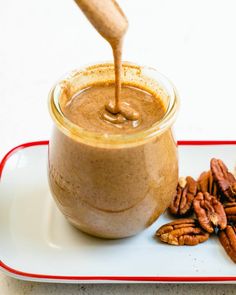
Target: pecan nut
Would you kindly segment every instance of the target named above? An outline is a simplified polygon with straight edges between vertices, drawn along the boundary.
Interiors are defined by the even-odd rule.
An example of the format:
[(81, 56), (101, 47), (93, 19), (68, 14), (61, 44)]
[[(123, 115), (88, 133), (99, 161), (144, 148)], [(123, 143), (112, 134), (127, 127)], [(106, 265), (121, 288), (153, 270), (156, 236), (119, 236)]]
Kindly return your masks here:
[(210, 233), (214, 232), (214, 228), (217, 227), (222, 230), (226, 228), (227, 224), (227, 220), (223, 205), (213, 196), (206, 192), (204, 193), (199, 192), (195, 198), (193, 202), (194, 211), (197, 217), (199, 223), (201, 227)]
[(198, 191), (202, 192), (203, 193), (207, 192), (211, 195), (215, 196), (218, 199), (220, 199), (220, 192), (219, 192), (217, 184), (213, 177), (211, 170), (207, 171), (205, 171), (201, 173), (198, 179)]
[(172, 222), (166, 224), (162, 226), (157, 230), (156, 235), (161, 241), (172, 245), (192, 245), (190, 246), (196, 245), (205, 241), (209, 238), (209, 234), (202, 229), (202, 228), (198, 226), (198, 224), (196, 220), (192, 218), (188, 218), (186, 219), (179, 219)]
[(176, 192), (176, 194), (173, 199), (169, 208), (170, 213), (175, 216), (185, 216), (191, 213), (192, 209), (192, 204), (195, 196), (197, 192), (197, 182), (191, 177), (189, 176), (185, 178), (180, 178), (179, 181)]
[(230, 203), (226, 203), (224, 204), (224, 208), (227, 218), (228, 222), (232, 222), (236, 224), (236, 202), (232, 202)]
[(228, 171), (228, 169), (222, 160), (213, 158), (210, 163), (211, 167), (212, 174), (220, 189), (223, 195), (230, 201), (235, 201), (236, 199), (236, 180), (233, 174)]
[(219, 232), (219, 239), (226, 252), (232, 260), (236, 263), (236, 226), (227, 225), (226, 229), (222, 231)]

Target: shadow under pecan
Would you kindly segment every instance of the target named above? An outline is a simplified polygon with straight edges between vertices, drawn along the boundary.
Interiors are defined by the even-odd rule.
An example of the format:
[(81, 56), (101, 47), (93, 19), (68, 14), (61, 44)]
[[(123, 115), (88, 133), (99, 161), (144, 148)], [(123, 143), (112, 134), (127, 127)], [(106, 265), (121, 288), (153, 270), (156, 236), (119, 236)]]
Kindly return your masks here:
[(214, 232), (214, 228), (217, 227), (220, 229), (222, 229), (226, 228), (227, 224), (227, 220), (223, 205), (213, 196), (206, 192), (204, 193), (199, 192), (195, 198), (193, 202), (194, 211), (201, 227), (210, 233)]
[(205, 241), (209, 238), (209, 234), (202, 229), (198, 224), (196, 220), (192, 218), (187, 218), (185, 219), (179, 219), (166, 224), (160, 227), (156, 232), (156, 236), (163, 242), (173, 245), (179, 245), (177, 246), (185, 245), (189, 245), (191, 246), (196, 245)]
[(172, 215), (177, 216), (179, 217), (184, 216), (191, 214), (192, 210), (192, 204), (195, 196), (197, 192), (197, 182), (191, 177), (189, 176), (185, 178), (180, 178), (179, 181), (176, 192), (176, 194), (173, 199), (169, 207), (169, 210)]
[(233, 174), (228, 171), (228, 169), (222, 160), (213, 158), (210, 164), (213, 177), (225, 198), (229, 200), (230, 201), (235, 201), (236, 199), (236, 180)]
[(207, 192), (211, 195), (215, 196), (219, 201), (221, 196), (217, 185), (217, 184), (214, 180), (211, 170), (208, 171), (205, 171), (201, 173), (199, 177), (197, 183), (198, 181), (198, 191), (202, 192), (203, 193)]
[(231, 222), (236, 224), (236, 202), (232, 202), (230, 203), (226, 203), (224, 204), (224, 208), (227, 218), (228, 222)]
[(219, 239), (226, 252), (232, 260), (236, 263), (236, 227), (228, 224), (225, 230), (219, 232)]

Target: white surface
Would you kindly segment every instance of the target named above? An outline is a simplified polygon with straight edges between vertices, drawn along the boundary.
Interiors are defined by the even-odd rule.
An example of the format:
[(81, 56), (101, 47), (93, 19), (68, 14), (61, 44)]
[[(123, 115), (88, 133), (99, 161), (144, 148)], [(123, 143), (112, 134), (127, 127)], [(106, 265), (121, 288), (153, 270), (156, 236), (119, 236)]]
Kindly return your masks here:
[[(153, 66), (168, 76), (176, 85), (180, 93), (182, 105), (176, 127), (177, 139), (236, 139), (235, 122), (235, 98), (236, 40), (235, 36), (236, 24), (235, 12), (236, 6), (236, 0), (144, 0), (119, 0), (121, 5), (125, 11), (130, 21), (130, 28), (125, 40), (124, 58), (133, 61)], [(0, 158), (12, 147), (22, 142), (49, 138), (51, 126), (51, 121), (47, 112), (47, 94), (54, 81), (64, 73), (83, 64), (93, 61), (111, 59), (112, 55), (109, 47), (91, 27), (71, 0), (48, 0), (36, 1), (24, 0), (20, 1), (12, 0), (5, 1), (0, 0)], [(38, 285), (29, 285), (0, 277), (0, 294), (33, 294), (35, 286), (36, 294), (58, 294), (66, 290), (72, 294), (78, 290), (76, 286), (68, 289), (61, 287), (42, 287)], [(172, 294), (179, 291), (179, 288), (150, 287), (144, 290), (149, 290), (152, 294), (158, 290)], [(116, 294), (127, 289), (111, 288), (105, 288), (97, 289), (92, 287), (91, 292), (99, 293), (105, 291)], [(233, 290), (222, 287), (214, 294), (222, 294)], [(129, 291), (139, 295), (144, 289), (137, 287)], [(191, 290), (206, 292), (208, 289), (199, 287)], [(182, 287), (183, 294), (189, 290)]]
[[(8, 160), (4, 168), (0, 186), (0, 246), (1, 260), (8, 266), (22, 272), (37, 274), (64, 276), (115, 276), (186, 277), (224, 277), (235, 276), (235, 265), (227, 256), (217, 238), (213, 236), (206, 242), (194, 247), (179, 247), (169, 246), (156, 240), (154, 236), (156, 229), (174, 218), (165, 213), (150, 227), (141, 233), (131, 238), (115, 240), (104, 240), (91, 237), (77, 230), (68, 223), (56, 206), (50, 194), (47, 178), (47, 157), (48, 149), (46, 145), (26, 148), (15, 153)], [(236, 145), (221, 146), (179, 146), (180, 175), (191, 175), (196, 178), (205, 170), (209, 170), (209, 161), (213, 156), (223, 159), (228, 167), (233, 169), (235, 161)]]
[[(236, 26), (235, 10), (236, 4), (235, 0), (132, 0), (119, 0), (129, 19), (130, 27), (125, 40), (124, 53), (124, 59), (156, 67), (161, 72), (170, 78), (175, 84), (180, 94), (182, 105), (176, 127), (176, 134), (178, 139), (236, 139), (235, 118), (235, 109), (236, 93), (235, 89), (236, 75), (236, 40), (235, 36)], [(0, 157), (11, 147), (19, 143), (30, 140), (47, 139), (50, 133), (51, 120), (48, 114), (47, 105), (47, 95), (54, 82), (64, 73), (89, 62), (111, 59), (112, 54), (108, 44), (99, 36), (75, 5), (72, 0), (48, 0), (37, 1), (23, 0), (19, 1), (11, 0), (6, 1), (0, 0), (0, 136), (1, 140)]]

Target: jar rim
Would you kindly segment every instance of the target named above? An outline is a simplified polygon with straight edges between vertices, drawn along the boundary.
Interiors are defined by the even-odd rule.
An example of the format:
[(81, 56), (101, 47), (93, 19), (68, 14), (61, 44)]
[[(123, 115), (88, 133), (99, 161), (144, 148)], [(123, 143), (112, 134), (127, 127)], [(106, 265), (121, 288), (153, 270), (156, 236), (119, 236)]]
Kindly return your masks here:
[[(143, 72), (152, 73), (156, 75), (164, 81), (168, 85), (169, 91), (165, 88), (169, 97), (169, 102), (164, 115), (161, 119), (148, 128), (137, 132), (126, 134), (111, 134), (88, 131), (72, 122), (66, 118), (61, 110), (58, 98), (54, 94), (56, 87), (61, 81), (71, 77), (76, 74), (86, 72), (89, 70), (95, 69), (99, 67), (109, 67), (114, 66), (113, 62), (110, 61), (106, 62), (102, 62), (90, 64), (70, 72), (65, 75), (57, 82), (54, 85), (51, 89), (49, 95), (49, 111), (52, 118), (57, 127), (66, 135), (78, 141), (82, 141), (84, 143), (106, 146), (129, 145), (137, 144), (143, 142), (161, 134), (171, 126), (172, 126), (176, 118), (179, 108), (180, 103), (178, 94), (174, 85), (168, 78), (152, 67), (142, 66), (131, 62), (125, 61), (122, 62), (122, 66), (136, 68)], [(154, 80), (158, 81), (154, 76)]]

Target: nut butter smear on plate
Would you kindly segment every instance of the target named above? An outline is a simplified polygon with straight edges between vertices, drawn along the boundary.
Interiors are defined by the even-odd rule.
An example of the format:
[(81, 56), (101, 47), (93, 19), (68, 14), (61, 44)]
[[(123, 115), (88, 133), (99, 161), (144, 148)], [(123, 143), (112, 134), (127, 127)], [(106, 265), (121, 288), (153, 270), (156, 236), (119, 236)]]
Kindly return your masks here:
[(69, 98), (65, 104), (61, 104), (62, 111), (69, 120), (83, 128), (90, 131), (112, 133), (131, 133), (146, 129), (151, 126), (162, 118), (165, 111), (160, 99), (141, 89), (127, 85), (121, 86), (122, 60), (121, 62), (123, 39), (128, 27), (128, 21), (121, 9), (115, 1), (111, 0), (74, 0), (78, 5), (98, 32), (109, 42), (113, 50), (115, 71), (115, 84), (107, 81), (99, 85), (95, 85), (84, 90)]

